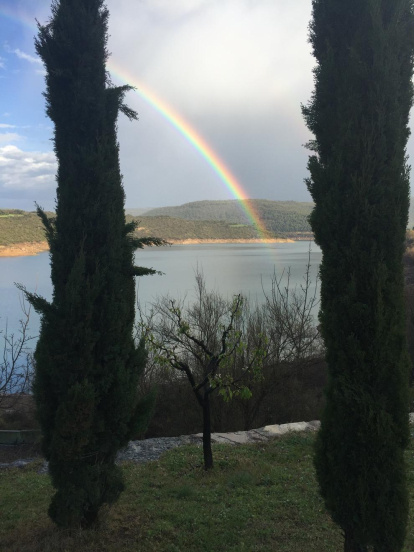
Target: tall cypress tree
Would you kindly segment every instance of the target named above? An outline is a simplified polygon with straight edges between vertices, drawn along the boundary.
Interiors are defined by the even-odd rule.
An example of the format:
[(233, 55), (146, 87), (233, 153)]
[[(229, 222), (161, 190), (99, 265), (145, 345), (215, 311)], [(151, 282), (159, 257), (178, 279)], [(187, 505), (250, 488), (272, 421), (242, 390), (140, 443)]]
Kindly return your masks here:
[(158, 243), (155, 239), (137, 240), (132, 237), (134, 223), (126, 224), (124, 210), (124, 192), (120, 172), (116, 125), (119, 111), (134, 120), (137, 114), (122, 103), (129, 86), (113, 87), (106, 72), (108, 11), (101, 0), (60, 0), (52, 3), (52, 19), (44, 26), (40, 25), (36, 48), (47, 69), (46, 84), (47, 113), (55, 125), (54, 143), (58, 164), (56, 218), (50, 221), (39, 207), (50, 247), (53, 299), (51, 304), (35, 294), (26, 294), (42, 317), (41, 332), (35, 353), (36, 369), (34, 389), (38, 415), (43, 433), (43, 448), (56, 492), (49, 507), (49, 516), (60, 526), (89, 526), (95, 521), (102, 504), (115, 502), (123, 488), (121, 472), (114, 462), (118, 449), (126, 444), (132, 433), (148, 416), (148, 402), (139, 403), (137, 397), (137, 379), (146, 362), (143, 347), (136, 347), (132, 336), (135, 302), (135, 275), (144, 275), (153, 271), (133, 266), (134, 249), (145, 244)]
[(330, 377), (327, 389), (327, 402), (317, 443), (315, 462), (321, 492), (334, 520), (344, 530), (346, 551), (365, 551), (372, 546), (375, 551), (392, 552), (401, 550), (404, 541), (408, 507), (408, 501), (403, 453), (409, 438), (408, 415), (408, 360), (405, 336), (402, 259), (409, 204), (409, 169), (406, 163), (406, 145), (409, 134), (408, 121), (413, 92), (412, 83), (414, 45), (413, 0), (313, 0), (313, 19), (310, 26), (310, 36), (317, 65), (315, 71), (315, 90), (311, 102), (303, 111), (308, 127), (316, 137), (309, 147), (316, 153), (310, 157), (308, 188), (316, 204), (310, 218), (316, 241), (322, 248), (320, 324), (326, 346)]

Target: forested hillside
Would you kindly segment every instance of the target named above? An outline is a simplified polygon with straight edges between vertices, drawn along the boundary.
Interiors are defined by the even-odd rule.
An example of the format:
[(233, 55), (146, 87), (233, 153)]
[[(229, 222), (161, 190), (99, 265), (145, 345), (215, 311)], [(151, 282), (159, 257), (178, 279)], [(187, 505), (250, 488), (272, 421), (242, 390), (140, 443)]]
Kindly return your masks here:
[[(204, 201), (188, 203), (181, 206), (153, 209), (144, 213), (144, 209), (127, 209), (127, 219), (140, 221), (138, 236), (150, 235), (163, 238), (167, 240), (184, 240), (191, 239), (210, 240), (217, 239), (236, 240), (257, 239), (261, 237), (238, 202), (234, 200), (224, 201)], [(294, 233), (310, 232), (307, 218), (312, 208), (312, 204), (289, 201), (281, 202), (262, 200), (248, 200), (258, 214), (268, 230), (267, 238), (282, 237), (295, 238)], [(45, 236), (42, 224), (36, 213), (9, 209), (0, 209), (0, 247), (25, 242), (33, 243), (45, 241)], [(414, 227), (414, 200), (410, 206), (409, 228)], [(54, 216), (50, 211), (49, 216)]]
[[(251, 210), (256, 213), (269, 231), (278, 233), (289, 232), (309, 232), (310, 228), (307, 218), (313, 207), (312, 203), (288, 201), (253, 200), (244, 200), (243, 203)], [(181, 206), (158, 208), (147, 211), (143, 216), (168, 216), (188, 220), (219, 220), (234, 224), (251, 224), (251, 221), (242, 206), (239, 200), (222, 200), (220, 201), (202, 201), (187, 203)]]
[[(35, 212), (27, 212), (19, 210), (7, 210), (0, 210), (0, 245), (11, 245), (26, 242), (30, 243), (41, 242), (45, 240), (45, 235), (43, 226), (39, 217)], [(53, 216), (53, 213), (47, 213), (48, 215)]]
[[(159, 237), (169, 240), (185, 240), (189, 239), (200, 240), (247, 240), (261, 238), (256, 228), (250, 225), (237, 223), (233, 224), (222, 221), (204, 220), (186, 220), (164, 216), (151, 217), (133, 217), (127, 214), (127, 220), (130, 221), (134, 218), (139, 222), (139, 228), (136, 232), (138, 236), (152, 236)], [(0, 218), (0, 246), (7, 246), (27, 242), (32, 243), (45, 241), (44, 229), (38, 216), (33, 212), (23, 212), (17, 213), (4, 210)], [(269, 232), (265, 237), (270, 238), (279, 237), (274, 233)], [(47, 214), (53, 217), (53, 212)]]
[[(142, 216), (139, 217), (140, 223), (136, 233), (140, 236), (153, 236), (163, 238), (167, 240), (178, 240), (195, 239), (206, 240), (211, 239), (242, 240), (257, 239), (261, 237), (255, 227), (245, 224), (231, 224), (223, 221), (211, 220), (186, 220), (165, 216)], [(271, 238), (277, 237), (274, 233), (270, 233), (264, 237)]]

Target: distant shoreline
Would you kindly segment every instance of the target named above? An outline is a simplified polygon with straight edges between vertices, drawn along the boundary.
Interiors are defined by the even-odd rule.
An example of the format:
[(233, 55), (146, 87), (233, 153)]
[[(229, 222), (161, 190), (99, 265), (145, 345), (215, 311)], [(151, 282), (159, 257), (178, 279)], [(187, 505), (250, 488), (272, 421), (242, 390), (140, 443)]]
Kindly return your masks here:
[[(194, 238), (181, 240), (175, 239), (169, 239), (168, 242), (174, 245), (185, 245), (208, 244), (256, 244), (287, 243), (293, 243), (305, 238), (294, 239), (290, 237), (288, 238), (251, 239), (198, 239)], [(7, 257), (34, 256), (38, 254), (49, 250), (48, 244), (45, 240), (41, 242), (27, 242), (12, 244), (8, 246), (0, 245), (0, 257)], [(304, 239), (309, 240), (309, 236)]]
[(169, 243), (179, 245), (206, 244), (230, 244), (255, 243), (259, 244), (262, 243), (266, 244), (271, 243), (294, 243), (296, 240), (289, 238), (279, 238), (257, 239), (251, 238), (253, 239), (204, 239), (190, 238), (181, 240), (177, 239), (171, 239), (167, 240)]
[(27, 242), (12, 244), (7, 246), (3, 245), (0, 245), (0, 257), (9, 257), (32, 256), (37, 255), (37, 254), (48, 250), (49, 248), (48, 244), (45, 240), (41, 242)]

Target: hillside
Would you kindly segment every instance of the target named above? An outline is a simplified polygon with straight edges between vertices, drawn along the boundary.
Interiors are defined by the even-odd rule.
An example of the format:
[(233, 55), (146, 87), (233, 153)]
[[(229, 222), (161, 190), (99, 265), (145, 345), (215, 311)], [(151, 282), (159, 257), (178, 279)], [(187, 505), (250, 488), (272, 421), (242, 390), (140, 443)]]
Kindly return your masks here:
[[(313, 207), (313, 203), (287, 201), (254, 200), (244, 200), (243, 202), (256, 213), (269, 232), (273, 233), (296, 232), (309, 232), (310, 228), (307, 218)], [(158, 208), (147, 211), (142, 217), (165, 216), (195, 221), (200, 220), (218, 220), (233, 224), (247, 224), (251, 225), (251, 221), (240, 204), (239, 200), (222, 200), (220, 201), (202, 201), (187, 203), (182, 206)]]
[(146, 213), (150, 210), (152, 210), (152, 208), (125, 208), (125, 211), (126, 215), (130, 215), (134, 217), (140, 216), (145, 213)]
[[(169, 240), (186, 240), (190, 239), (201, 240), (215, 240), (219, 239), (232, 240), (247, 240), (260, 238), (257, 231), (253, 226), (245, 224), (230, 224), (224, 221), (210, 220), (187, 220), (165, 216), (139, 216), (140, 224), (137, 231), (137, 236), (152, 236), (159, 237)], [(266, 237), (271, 238), (277, 237), (273, 233), (269, 233)]]
[[(152, 236), (159, 237), (169, 240), (187, 240), (191, 239), (198, 240), (248, 240), (260, 238), (257, 231), (253, 226), (239, 223), (231, 224), (223, 221), (203, 220), (197, 220), (193, 221), (163, 216), (151, 217), (141, 217), (135, 219), (141, 221), (137, 232), (137, 236)], [(0, 246), (10, 246), (23, 243), (37, 243), (45, 241), (45, 234), (41, 221), (35, 212), (17, 212), (3, 210), (0, 216)], [(277, 238), (275, 234), (268, 232), (267, 238)], [(131, 220), (135, 217), (127, 215), (127, 220)], [(53, 217), (53, 212), (47, 214)]]
[[(32, 243), (45, 241), (45, 233), (40, 219), (35, 212), (28, 212), (17, 210), (0, 210), (0, 245), (11, 245), (21, 243)], [(53, 216), (53, 213), (48, 213), (48, 215)]]

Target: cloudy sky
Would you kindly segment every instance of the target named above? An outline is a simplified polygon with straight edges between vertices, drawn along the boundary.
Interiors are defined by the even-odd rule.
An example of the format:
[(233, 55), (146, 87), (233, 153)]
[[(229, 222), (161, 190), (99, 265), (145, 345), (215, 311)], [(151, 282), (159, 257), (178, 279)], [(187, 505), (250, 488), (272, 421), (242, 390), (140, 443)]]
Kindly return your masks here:
[[(139, 121), (131, 123), (121, 115), (119, 122), (119, 137), (121, 148), (121, 162), (128, 207), (149, 207), (172, 205), (203, 199), (225, 199), (235, 197), (212, 167), (188, 139), (139, 92), (145, 90), (178, 113), (211, 148), (238, 181), (248, 197), (281, 200), (309, 201), (310, 197), (303, 180), (306, 175), (307, 152), (302, 145), (311, 138), (301, 118), (300, 104), (308, 101), (313, 87), (312, 68), (314, 64), (307, 38), (307, 29), (311, 12), (311, 0), (110, 0), (106, 0), (110, 11), (110, 67), (114, 82), (124, 83), (124, 77), (139, 90), (128, 95), (128, 104), (139, 112)], [(0, 207), (33, 209), (34, 200), (50, 210), (54, 205), (56, 164), (51, 141), (53, 127), (44, 112), (44, 69), (34, 50), (35, 19), (45, 23), (50, 12), (50, 0), (0, 0)], [(414, 143), (410, 142), (409, 153), (414, 154)]]

